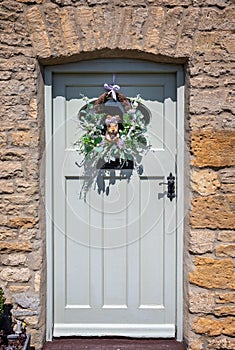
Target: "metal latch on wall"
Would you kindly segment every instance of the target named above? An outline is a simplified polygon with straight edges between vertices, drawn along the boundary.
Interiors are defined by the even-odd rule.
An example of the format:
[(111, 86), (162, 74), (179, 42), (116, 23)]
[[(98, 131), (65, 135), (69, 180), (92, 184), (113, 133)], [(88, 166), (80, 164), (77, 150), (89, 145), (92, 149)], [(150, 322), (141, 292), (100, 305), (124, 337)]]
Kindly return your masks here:
[(173, 174), (171, 172), (167, 178), (167, 185), (168, 187), (167, 196), (170, 200), (171, 201), (176, 197), (175, 190), (175, 176), (171, 175)]
[(163, 184), (167, 185), (167, 196), (170, 200), (171, 201), (176, 197), (175, 190), (175, 176), (171, 175), (173, 174), (171, 172), (167, 178), (167, 183), (160, 183), (160, 185), (164, 185)]

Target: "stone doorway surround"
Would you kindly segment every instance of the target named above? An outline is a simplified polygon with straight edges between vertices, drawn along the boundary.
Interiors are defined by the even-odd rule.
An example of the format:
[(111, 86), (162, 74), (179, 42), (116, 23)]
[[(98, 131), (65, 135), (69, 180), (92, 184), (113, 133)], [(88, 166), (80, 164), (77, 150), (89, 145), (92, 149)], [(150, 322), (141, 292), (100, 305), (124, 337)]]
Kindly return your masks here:
[(45, 237), (44, 181), (44, 141), (43, 66), (73, 62), (94, 58), (136, 58), (159, 62), (185, 64), (186, 84), (185, 142), (186, 146), (185, 225), (184, 293), (184, 335), (190, 350), (213, 349), (234, 349), (235, 317), (234, 231), (235, 227), (234, 211), (235, 143), (233, 76), (235, 54), (234, 47), (234, 0), (139, 0), (111, 1), (33, 0), (29, 2), (22, 0), (3, 0), (1, 4), (2, 38), (0, 60), (1, 76), (1, 130), (0, 187), (3, 200), (1, 207), (1, 262), (0, 281), (8, 301), (13, 303), (13, 316), (17, 319), (24, 319), (32, 336), (32, 345), (41, 350), (45, 337), (46, 283), (46, 264)]

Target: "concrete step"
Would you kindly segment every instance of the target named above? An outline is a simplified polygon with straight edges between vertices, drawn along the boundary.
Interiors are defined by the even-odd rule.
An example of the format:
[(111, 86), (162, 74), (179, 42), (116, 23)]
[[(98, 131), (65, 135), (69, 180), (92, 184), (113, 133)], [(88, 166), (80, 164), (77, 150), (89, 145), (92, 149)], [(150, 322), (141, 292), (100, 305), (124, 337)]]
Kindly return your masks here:
[(118, 338), (58, 338), (50, 342), (45, 343), (43, 350), (186, 350), (186, 346), (185, 343), (174, 341), (176, 340), (156, 339), (140, 339)]

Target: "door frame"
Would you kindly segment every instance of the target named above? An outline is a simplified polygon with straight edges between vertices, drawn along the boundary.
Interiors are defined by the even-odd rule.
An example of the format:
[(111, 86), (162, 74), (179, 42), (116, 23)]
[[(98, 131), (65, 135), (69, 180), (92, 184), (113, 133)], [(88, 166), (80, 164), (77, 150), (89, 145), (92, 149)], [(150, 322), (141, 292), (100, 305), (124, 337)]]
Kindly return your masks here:
[[(47, 277), (46, 290), (46, 340), (51, 341), (53, 337), (53, 280), (54, 274), (53, 263), (54, 259), (53, 254), (53, 191), (53, 170), (52, 172), (53, 157), (52, 136), (53, 132), (52, 121), (53, 123), (52, 105), (53, 73), (74, 73), (85, 72), (94, 73), (99, 72), (99, 62), (110, 61), (114, 62), (115, 60), (120, 61), (125, 60), (125, 63), (132, 62), (133, 71), (136, 73), (174, 73), (176, 76), (177, 102), (177, 146), (176, 153), (177, 157), (176, 168), (177, 177), (176, 181), (177, 195), (177, 211), (176, 215), (177, 221), (176, 248), (177, 249), (176, 256), (176, 307), (176, 338), (179, 342), (183, 340), (183, 267), (184, 207), (184, 123), (184, 70), (182, 65), (166, 64), (157, 63), (149, 61), (143, 66), (143, 60), (119, 58), (121, 59), (99, 59), (74, 63), (44, 67), (44, 81), (45, 127), (45, 181), (46, 233), (46, 252), (47, 260), (46, 264), (47, 268), (46, 273)], [(123, 70), (127, 69), (125, 64)]]

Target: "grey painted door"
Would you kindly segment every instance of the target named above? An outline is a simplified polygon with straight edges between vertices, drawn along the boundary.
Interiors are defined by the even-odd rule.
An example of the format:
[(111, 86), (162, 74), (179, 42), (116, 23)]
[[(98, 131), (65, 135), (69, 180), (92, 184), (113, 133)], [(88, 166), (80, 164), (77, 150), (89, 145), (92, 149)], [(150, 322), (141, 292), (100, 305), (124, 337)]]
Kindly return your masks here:
[[(170, 201), (167, 197), (166, 179), (170, 172), (176, 175), (177, 110), (175, 73), (159, 72), (154, 64), (138, 61), (102, 60), (95, 63), (89, 62), (81, 69), (74, 67), (74, 72), (54, 74), (53, 81), (53, 209), (54, 275), (54, 336), (85, 335), (122, 335), (140, 337), (175, 337), (176, 306), (176, 200)], [(121, 86), (121, 92), (128, 96), (141, 95), (144, 103), (151, 112), (151, 118), (148, 128), (152, 149), (143, 159), (144, 173), (140, 176), (134, 172), (130, 182), (117, 178), (108, 195), (98, 194), (94, 188), (89, 191), (86, 202), (78, 197), (83, 180), (83, 171), (74, 163), (83, 160), (74, 149), (73, 144), (80, 132), (78, 126), (77, 113), (84, 104), (81, 93), (93, 99), (103, 93), (103, 83), (112, 81), (112, 72), (116, 72), (116, 83)]]

